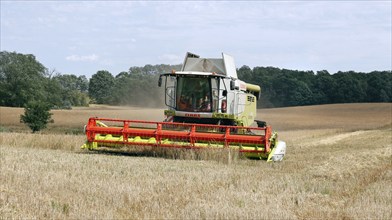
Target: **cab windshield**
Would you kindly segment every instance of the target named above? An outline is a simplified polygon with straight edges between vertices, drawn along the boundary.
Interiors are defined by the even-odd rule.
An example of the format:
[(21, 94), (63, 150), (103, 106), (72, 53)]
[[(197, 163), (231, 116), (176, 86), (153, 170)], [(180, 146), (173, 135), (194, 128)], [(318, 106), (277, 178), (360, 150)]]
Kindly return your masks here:
[(211, 85), (212, 83), (214, 88), (215, 86), (216, 88), (217, 80), (213, 78), (203, 77), (178, 77), (177, 83), (176, 100), (177, 106), (177, 110), (181, 111), (202, 112), (212, 112), (212, 102)]

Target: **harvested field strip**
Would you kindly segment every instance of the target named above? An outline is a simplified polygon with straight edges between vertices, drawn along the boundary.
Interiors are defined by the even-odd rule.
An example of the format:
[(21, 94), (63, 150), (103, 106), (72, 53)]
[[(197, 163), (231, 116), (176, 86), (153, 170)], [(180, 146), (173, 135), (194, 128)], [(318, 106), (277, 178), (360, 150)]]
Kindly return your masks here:
[[(284, 163), (267, 163), (263, 161), (239, 160), (231, 164), (208, 160), (207, 156), (200, 161), (128, 156), (117, 154), (99, 154), (79, 150), (75, 142), (65, 140), (84, 139), (84, 136), (67, 136), (62, 139), (65, 147), (51, 147), (40, 142), (52, 138), (59, 138), (40, 134), (26, 134), (24, 147), (17, 146), (18, 138), (16, 134), (0, 133), (2, 140), (0, 151), (1, 162), (0, 215), (6, 218), (220, 218), (228, 219), (237, 218), (245, 219), (264, 218), (284, 219), (307, 218), (369, 218), (390, 219), (392, 215), (391, 209), (392, 179), (390, 129), (372, 131), (349, 132), (340, 134), (330, 130), (315, 132), (314, 139), (321, 137), (321, 139), (345, 136), (319, 146), (315, 143), (303, 146), (300, 139), (286, 139), (292, 144)], [(369, 148), (365, 140), (370, 141), (373, 145)], [(310, 130), (303, 132), (311, 137)], [(28, 142), (33, 143), (33, 147), (28, 147)], [(65, 149), (54, 151), (50, 149)]]
[[(2, 186), (2, 198), (0, 202), (3, 208), (0, 214), (5, 217), (20, 218), (45, 217), (54, 218), (151, 218), (240, 218), (244, 217), (255, 218), (260, 214), (251, 210), (257, 210), (263, 203), (267, 202), (271, 180), (256, 184), (251, 184), (249, 177), (254, 176), (260, 178), (267, 173), (254, 166), (242, 171), (241, 166), (233, 166), (221, 165), (214, 162), (176, 160), (85, 154), (77, 154), (70, 152), (23, 148), (7, 148), (1, 147), (1, 153), (3, 163), (1, 172)], [(280, 213), (275, 213), (266, 209), (266, 215), (271, 217), (286, 218), (290, 216), (288, 211)], [(263, 198), (262, 204), (255, 203), (259, 198)], [(271, 200), (271, 206), (278, 205)]]
[[(238, 154), (230, 151), (195, 151), (189, 150), (169, 151), (136, 147), (121, 153), (108, 151), (102, 152), (83, 151), (79, 148), (85, 141), (85, 135), (63, 135), (64, 131), (82, 128), (89, 116), (115, 117), (127, 119), (154, 119), (162, 116), (161, 110), (100, 106), (55, 112), (55, 123), (40, 134), (0, 132), (0, 218), (63, 218), (68, 219), (83, 218), (116, 219), (120, 218), (189, 219), (217, 218), (226, 219), (302, 219), (306, 218), (329, 219), (392, 219), (392, 144), (391, 103), (372, 103), (368, 104), (347, 104), (270, 109), (261, 110), (257, 118), (268, 121), (279, 134), (280, 139), (287, 142), (287, 155), (282, 163), (272, 163), (238, 158)], [(27, 130), (25, 126), (19, 123), (19, 112), (11, 108), (0, 107), (0, 131)]]
[(86, 141), (85, 135), (72, 135), (50, 134), (44, 134), (20, 133), (16, 133), (0, 132), (0, 145), (3, 145), (13, 147), (41, 148), (44, 149), (57, 149), (73, 151), (80, 149), (81, 145)]

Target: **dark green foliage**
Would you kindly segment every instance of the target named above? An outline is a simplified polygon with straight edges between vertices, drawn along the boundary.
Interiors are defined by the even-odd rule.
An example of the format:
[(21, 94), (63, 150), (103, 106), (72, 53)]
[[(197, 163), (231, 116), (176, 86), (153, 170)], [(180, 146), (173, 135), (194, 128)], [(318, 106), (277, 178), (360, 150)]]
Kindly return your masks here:
[(77, 77), (76, 75), (69, 74), (71, 75), (57, 75), (52, 78), (52, 85), (57, 84), (60, 88), (59, 94), (62, 100), (61, 105), (66, 108), (73, 106), (88, 106), (89, 102), (89, 98), (87, 93), (88, 87), (88, 81), (85, 76), (81, 76)]
[[(85, 76), (65, 75), (57, 74), (52, 76), (44, 66), (36, 60), (34, 55), (26, 55), (13, 52), (1, 51), (0, 56), (0, 106), (21, 107), (32, 101), (46, 102), (51, 108), (70, 108), (74, 106), (87, 106), (91, 97), (94, 102), (101, 104), (126, 105), (160, 107), (164, 106), (164, 89), (157, 86), (159, 74), (181, 69), (181, 65), (146, 65), (142, 67), (130, 67), (128, 71), (120, 73), (114, 77), (109, 71), (99, 71), (88, 81)], [(391, 71), (375, 71), (368, 73), (360, 73), (352, 71), (331, 74), (325, 70), (315, 72), (283, 69), (272, 67), (253, 67), (243, 66), (237, 70), (239, 79), (249, 83), (258, 84), (261, 88), (261, 98), (257, 104), (259, 108), (338, 103), (369, 102), (392, 102), (392, 76)]]
[(313, 100), (315, 104), (323, 104), (332, 103), (331, 100), (333, 100), (333, 95), (335, 91), (336, 83), (335, 81), (329, 73), (325, 70), (321, 71), (318, 71), (313, 82), (312, 88), (313, 94)]
[[(375, 72), (365, 74), (351, 71), (332, 74), (325, 70), (319, 71), (316, 74), (312, 71), (304, 71), (281, 69), (274, 67), (256, 67), (252, 69), (247, 66), (243, 66), (237, 70), (239, 79), (249, 83), (257, 84), (262, 88), (261, 97), (258, 103), (259, 108), (312, 105), (336, 103), (371, 102), (391, 102), (392, 97), (391, 90), (391, 71)], [(164, 102), (164, 89), (157, 87), (158, 75), (161, 73), (170, 72), (172, 69), (179, 70), (181, 66), (161, 65), (146, 65), (143, 67), (131, 67), (128, 72), (122, 72), (115, 76), (112, 83), (113, 76), (107, 76), (106, 80), (101, 80), (101, 82), (109, 82), (109, 85), (101, 85), (100, 88), (107, 86), (106, 93), (106, 98), (100, 103), (119, 105), (148, 106), (163, 106)], [(90, 80), (90, 87), (94, 81)]]
[(21, 107), (31, 100), (41, 100), (45, 99), (44, 81), (46, 68), (36, 60), (34, 55), (27, 55), (3, 51), (0, 54), (0, 105), (16, 107)]
[[(249, 83), (258, 84), (262, 89), (260, 101), (258, 103), (258, 107), (273, 107), (296, 106), (337, 103), (366, 102), (390, 102), (392, 97), (391, 92), (391, 71), (375, 72), (366, 74), (351, 71), (332, 74), (325, 70), (319, 71), (316, 74), (312, 71), (304, 71), (281, 69), (274, 67), (256, 67), (252, 69), (247, 66), (243, 66), (237, 70), (239, 79)], [(157, 106), (161, 106), (164, 101), (164, 90), (156, 85), (158, 78), (158, 73), (170, 72), (172, 69), (179, 70), (181, 66), (159, 65), (147, 65), (143, 67), (131, 67), (128, 72), (121, 72), (115, 78), (114, 88), (111, 93), (112, 99), (106, 103), (124, 105)]]
[(369, 73), (367, 79), (367, 100), (370, 102), (392, 102), (392, 74), (383, 74), (383, 72), (374, 71), (374, 72)]
[(49, 122), (53, 123), (53, 121), (51, 118), (52, 113), (49, 112), (51, 107), (49, 104), (43, 102), (37, 101), (32, 101), (28, 103), (27, 103), (25, 107), (25, 110), (24, 115), (21, 115), (20, 118), (21, 123), (24, 123), (28, 125), (28, 126), (32, 131), (34, 133), (41, 130), (45, 128)]
[(352, 71), (346, 72), (340, 72), (330, 75), (327, 70), (319, 71), (315, 74), (311, 71), (302, 71), (282, 69), (271, 67), (256, 67), (251, 70), (248, 66), (244, 66), (238, 69), (238, 75), (240, 79), (260, 86), (262, 90), (260, 103), (258, 101), (258, 107), (273, 107), (294, 106), (339, 103), (370, 102), (392, 102), (392, 76), (391, 71), (376, 71), (369, 73), (360, 73)]
[(90, 97), (94, 99), (96, 103), (101, 104), (110, 103), (112, 99), (112, 92), (114, 91), (115, 87), (114, 88), (115, 83), (113, 75), (110, 72), (102, 70), (94, 74), (90, 80), (88, 91)]
[(173, 66), (160, 64), (162, 65), (146, 65), (143, 67), (131, 67), (128, 72), (121, 72), (114, 77), (107, 71), (99, 71), (90, 78), (89, 91), (90, 97), (94, 99), (96, 103), (103, 104), (123, 105), (144, 106), (156, 107), (157, 106), (162, 106), (164, 102), (163, 98), (164, 92), (157, 84), (159, 73), (169, 72), (173, 69), (179, 70), (180, 65)]
[(271, 102), (277, 107), (284, 106), (307, 105), (312, 103), (313, 94), (306, 83), (297, 79), (282, 75), (282, 76), (272, 79), (272, 86), (275, 92), (275, 98)]
[(31, 101), (38, 101), (47, 103), (53, 108), (70, 108), (72, 106), (88, 105), (89, 99), (87, 93), (88, 85), (88, 81), (85, 76), (65, 75), (58, 74), (52, 77), (48, 70), (41, 63), (36, 60), (34, 55), (24, 54), (13, 52), (2, 51), (0, 54), (0, 106), (22, 107)]

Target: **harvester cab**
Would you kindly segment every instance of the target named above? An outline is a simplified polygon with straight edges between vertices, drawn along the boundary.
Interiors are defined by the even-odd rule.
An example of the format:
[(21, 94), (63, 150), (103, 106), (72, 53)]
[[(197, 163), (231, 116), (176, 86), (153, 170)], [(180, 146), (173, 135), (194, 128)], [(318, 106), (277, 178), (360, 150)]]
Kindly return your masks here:
[(125, 145), (184, 148), (231, 148), (236, 149), (249, 158), (266, 159), (270, 161), (281, 161), (286, 151), (286, 143), (278, 140), (277, 135), (265, 122), (256, 120), (256, 105), (261, 90), (259, 86), (244, 82), (238, 79), (233, 57), (223, 53), (221, 59), (201, 58), (197, 55), (187, 52), (181, 70), (160, 74), (158, 86), (164, 86), (165, 96), (165, 103), (169, 109), (164, 111), (166, 118), (163, 122), (95, 118), (90, 118), (86, 128), (87, 141), (83, 148), (94, 149), (101, 147), (121, 147)]
[(165, 103), (169, 109), (165, 111), (166, 121), (174, 122), (208, 124), (238, 126), (251, 126), (256, 116), (256, 103), (260, 95), (260, 87), (252, 84), (246, 83), (238, 79), (236, 70), (233, 58), (226, 54), (222, 54), (222, 59), (201, 58), (197, 55), (191, 53), (187, 53), (181, 71), (173, 71), (170, 73), (161, 74), (158, 85), (161, 86), (163, 81), (165, 84)]

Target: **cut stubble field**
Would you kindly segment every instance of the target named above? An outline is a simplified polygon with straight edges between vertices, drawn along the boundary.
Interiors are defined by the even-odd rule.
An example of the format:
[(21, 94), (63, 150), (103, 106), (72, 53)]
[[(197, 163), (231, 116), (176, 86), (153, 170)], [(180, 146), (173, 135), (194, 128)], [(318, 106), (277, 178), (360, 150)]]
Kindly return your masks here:
[(139, 154), (94, 152), (79, 150), (85, 139), (84, 135), (62, 134), (82, 128), (89, 116), (160, 121), (164, 118), (162, 109), (150, 109), (102, 106), (53, 111), (55, 123), (50, 125), (49, 129), (39, 134), (30, 134), (24, 125), (19, 123), (19, 116), (24, 110), (0, 107), (0, 125), (3, 131), (0, 136), (0, 218), (83, 218), (116, 219), (120, 218), (189, 219), (223, 218), (228, 219), (301, 219), (305, 218), (342, 219), (392, 219), (392, 103), (347, 104), (267, 109), (258, 110), (258, 119), (265, 120), (277, 130), (281, 139), (287, 142), (288, 152), (283, 162), (275, 163), (244, 159), (234, 152), (226, 150), (202, 152), (188, 151), (164, 152), (157, 150), (147, 154), (145, 150)]

